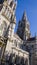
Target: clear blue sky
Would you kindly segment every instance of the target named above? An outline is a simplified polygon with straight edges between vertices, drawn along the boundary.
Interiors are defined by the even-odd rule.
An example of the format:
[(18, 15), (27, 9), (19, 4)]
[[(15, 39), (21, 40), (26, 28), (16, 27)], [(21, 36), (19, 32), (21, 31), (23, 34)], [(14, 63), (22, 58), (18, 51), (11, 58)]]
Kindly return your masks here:
[[(27, 16), (30, 23), (30, 30), (32, 35), (34, 36), (35, 32), (37, 35), (37, 0), (17, 0), (17, 5), (16, 14), (17, 24), (15, 25), (18, 25), (18, 21), (22, 18), (22, 16), (25, 9)], [(16, 27), (17, 29), (17, 26)]]

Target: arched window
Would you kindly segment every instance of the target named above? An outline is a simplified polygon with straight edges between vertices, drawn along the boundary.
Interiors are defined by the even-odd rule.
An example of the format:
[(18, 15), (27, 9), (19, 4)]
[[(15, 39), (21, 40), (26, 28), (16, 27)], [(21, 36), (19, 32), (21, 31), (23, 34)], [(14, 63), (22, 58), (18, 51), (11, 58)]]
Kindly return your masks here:
[(8, 4), (10, 5), (11, 0), (7, 0)]
[(1, 21), (0, 26), (0, 36), (4, 36), (6, 32), (7, 28), (7, 25), (5, 21)]
[(22, 57), (21, 60), (21, 64), (24, 65), (24, 57)]
[(20, 65), (21, 60), (20, 57), (21, 56), (16, 55), (15, 59), (15, 63), (16, 65)]
[(4, 6), (3, 5), (2, 12), (4, 13), (6, 11), (6, 7)]
[(2, 26), (3, 24), (3, 36), (5, 36), (7, 29), (7, 24), (4, 20)]
[(17, 48), (17, 42), (18, 41), (14, 40), (14, 44)]
[(10, 4), (11, 9), (13, 5), (13, 0)]

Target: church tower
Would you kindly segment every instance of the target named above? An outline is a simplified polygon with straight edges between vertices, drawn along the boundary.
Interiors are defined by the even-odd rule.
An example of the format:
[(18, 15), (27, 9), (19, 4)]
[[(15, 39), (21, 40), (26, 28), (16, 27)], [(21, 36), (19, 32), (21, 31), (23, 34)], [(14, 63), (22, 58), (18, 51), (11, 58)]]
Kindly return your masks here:
[(21, 39), (25, 41), (26, 40), (29, 38), (30, 38), (30, 25), (28, 20), (27, 19), (26, 12), (24, 12), (23, 15), (21, 22), (20, 20), (18, 26), (17, 33)]

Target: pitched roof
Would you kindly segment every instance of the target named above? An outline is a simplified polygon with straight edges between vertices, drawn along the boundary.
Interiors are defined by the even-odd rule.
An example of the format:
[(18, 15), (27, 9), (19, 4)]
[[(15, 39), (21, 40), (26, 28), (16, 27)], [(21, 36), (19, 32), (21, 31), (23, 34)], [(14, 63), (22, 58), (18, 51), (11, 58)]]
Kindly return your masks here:
[(33, 41), (37, 39), (34, 37), (30, 37), (32, 38), (27, 39), (27, 41)]

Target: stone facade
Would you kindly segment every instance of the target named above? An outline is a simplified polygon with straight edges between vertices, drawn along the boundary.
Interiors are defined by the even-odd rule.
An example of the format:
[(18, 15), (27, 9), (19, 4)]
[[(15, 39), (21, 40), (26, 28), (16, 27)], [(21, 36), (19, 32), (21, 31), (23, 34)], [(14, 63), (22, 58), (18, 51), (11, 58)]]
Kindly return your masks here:
[(30, 65), (37, 65), (37, 38), (35, 37), (34, 37), (30, 38), (30, 39), (26, 41), (26, 49), (29, 53), (30, 57)]
[[(29, 65), (29, 53), (21, 49), (21, 45), (23, 44), (23, 40), (16, 34), (14, 34), (14, 30), (16, 23), (16, 18), (15, 13), (17, 2), (18, 1), (12, 0), (6, 0), (3, 2), (3, 6), (1, 10), (0, 11), (0, 65)], [(19, 61), (19, 62), (18, 63), (18, 61)]]
[[(3, 2), (3, 6), (2, 9), (0, 10), (0, 51), (1, 51), (1, 56), (0, 56), (1, 58), (0, 58), (0, 62), (2, 58), (4, 56), (4, 52), (5, 52), (6, 46), (8, 44), (10, 38), (11, 41), (13, 37), (13, 34), (14, 34), (15, 23), (16, 24), (15, 10), (16, 10), (16, 4), (18, 3), (16, 1), (12, 1), (12, 0), (7, 0)], [(10, 5), (10, 3), (12, 3), (13, 2), (13, 4)], [(3, 43), (5, 43), (5, 45), (3, 46)], [(8, 53), (8, 48), (7, 48), (7, 53)], [(2, 44), (1, 41), (2, 41)], [(5, 47), (3, 48), (3, 47)], [(11, 48), (11, 47), (10, 47)], [(11, 52), (11, 51), (10, 52)]]
[(15, 0), (5, 0), (1, 6), (0, 7), (0, 65), (37, 65), (37, 37), (35, 36), (36, 37), (31, 37), (30, 33), (31, 35), (30, 30), (30, 24), (27, 18), (26, 13), (25, 11), (24, 13), (21, 21), (19, 21), (17, 32), (15, 34), (14, 31), (16, 23), (16, 19), (15, 12), (17, 4), (17, 1)]

